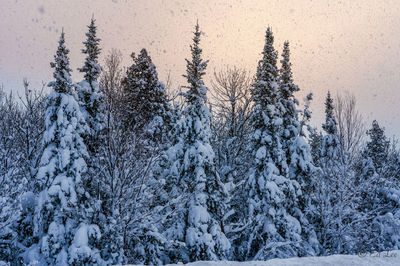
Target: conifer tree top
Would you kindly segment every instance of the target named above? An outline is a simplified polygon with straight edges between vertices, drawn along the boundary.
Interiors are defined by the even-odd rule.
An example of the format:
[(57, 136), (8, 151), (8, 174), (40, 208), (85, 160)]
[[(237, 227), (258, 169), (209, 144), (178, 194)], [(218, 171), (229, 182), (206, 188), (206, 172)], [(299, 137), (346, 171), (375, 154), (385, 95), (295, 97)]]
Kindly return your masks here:
[(256, 77), (256, 81), (253, 85), (254, 90), (253, 88), (252, 92), (254, 100), (255, 101), (264, 105), (271, 104), (275, 102), (278, 94), (278, 80), (277, 57), (277, 53), (273, 46), (274, 38), (273, 34), (269, 26), (266, 31), (265, 42), (264, 48), (262, 53), (263, 57), (258, 64)]
[(185, 59), (187, 63), (187, 74), (183, 75), (187, 80), (190, 85), (186, 87), (190, 90), (186, 94), (187, 101), (192, 104), (197, 103), (203, 102), (203, 103), (207, 100), (206, 95), (207, 89), (204, 85), (202, 78), (203, 75), (205, 75), (205, 70), (207, 66), (208, 61), (203, 61), (201, 57), (202, 49), (199, 47), (201, 31), (200, 31), (198, 22), (196, 23), (193, 41), (193, 45), (190, 46), (192, 56), (192, 60)]
[(290, 54), (289, 41), (285, 41), (283, 50), (282, 55), (280, 74), (280, 79), (282, 86), (282, 94), (283, 98), (288, 99), (293, 96), (294, 91), (295, 92), (300, 90), (299, 89), (293, 82), (292, 69), (291, 70)]
[[(158, 82), (158, 75), (156, 70), (156, 66), (153, 63), (150, 56), (145, 48), (142, 48), (140, 52), (137, 59), (137, 63), (139, 70), (143, 72), (143, 76), (149, 81), (154, 83)], [(154, 87), (158, 84), (153, 84)]]
[(57, 51), (54, 57), (54, 62), (51, 62), (50, 65), (54, 69), (53, 76), (56, 79), (48, 84), (49, 87), (53, 87), (54, 90), (59, 93), (70, 93), (72, 82), (70, 75), (71, 70), (69, 66), (69, 59), (68, 55), (69, 51), (65, 45), (65, 34), (63, 30), (62, 30)]
[(329, 91), (328, 90), (327, 98), (326, 96), (325, 109), (326, 119), (325, 124), (322, 125), (322, 127), (325, 131), (327, 134), (331, 134), (332, 135), (337, 133), (337, 123), (334, 114), (334, 107), (333, 100)]
[(268, 27), (266, 31), (264, 48), (262, 53), (263, 57), (262, 61), (263, 69), (265, 69), (265, 72), (270, 74), (272, 76), (267, 76), (264, 78), (271, 79), (276, 78), (278, 75), (278, 71), (276, 66), (277, 64), (277, 52), (274, 48), (273, 46), (274, 42), (274, 38), (273, 33), (270, 27)]
[[(134, 88), (129, 88), (129, 86), (125, 89), (138, 89), (137, 86), (144, 86), (143, 81), (149, 82), (153, 84), (146, 84), (149, 86), (154, 85), (152, 86), (157, 86), (158, 80), (158, 76), (155, 65), (153, 63), (150, 56), (145, 48), (143, 48), (136, 57), (136, 53), (132, 53), (131, 56), (133, 63), (127, 70), (126, 75), (127, 75), (123, 82), (127, 85), (127, 83), (131, 82), (135, 83)], [(135, 84), (139, 82), (141, 84)]]
[[(368, 149), (373, 153), (375, 153), (384, 152), (384, 148), (385, 150), (389, 144), (389, 142), (386, 137), (384, 132), (384, 128), (380, 127), (377, 121), (373, 120), (372, 124), (372, 128), (367, 131), (367, 134), (370, 138), (370, 140), (367, 144)], [(378, 149), (382, 149), (379, 152)]]
[(85, 62), (83, 67), (78, 70), (84, 74), (84, 79), (90, 83), (97, 80), (101, 72), (101, 68), (98, 63), (98, 57), (100, 53), (101, 49), (99, 47), (100, 38), (96, 37), (97, 28), (95, 25), (95, 20), (93, 17), (89, 26), (88, 27), (88, 31), (86, 34), (87, 40), (82, 43), (86, 46), (82, 51), (82, 53), (86, 54)]
[(146, 49), (143, 48), (138, 55), (132, 52), (131, 56), (133, 63), (127, 69), (125, 78), (122, 81), (126, 106), (126, 113), (124, 116), (124, 123), (129, 127), (133, 126), (137, 129), (141, 129), (152, 121), (155, 122), (155, 117), (162, 118), (163, 123), (167, 123), (170, 118), (169, 107), (164, 85), (159, 81), (156, 67)]
[(387, 139), (384, 132), (384, 128), (380, 127), (377, 121), (375, 119), (372, 123), (372, 128), (367, 131), (367, 135), (369, 136), (370, 140), (367, 144), (366, 154), (365, 155), (372, 158), (374, 165), (376, 169), (380, 169), (385, 162), (387, 156), (390, 143)]
[(367, 131), (367, 134), (370, 136), (371, 140), (376, 137), (385, 138), (384, 133), (384, 128), (381, 128), (376, 120), (373, 120), (372, 124), (372, 128)]
[(291, 66), (290, 59), (290, 54), (289, 41), (285, 41), (284, 44), (284, 46), (282, 54), (282, 59), (281, 61), (282, 67), (280, 71), (281, 73), (281, 79), (282, 83), (287, 84), (293, 83)]

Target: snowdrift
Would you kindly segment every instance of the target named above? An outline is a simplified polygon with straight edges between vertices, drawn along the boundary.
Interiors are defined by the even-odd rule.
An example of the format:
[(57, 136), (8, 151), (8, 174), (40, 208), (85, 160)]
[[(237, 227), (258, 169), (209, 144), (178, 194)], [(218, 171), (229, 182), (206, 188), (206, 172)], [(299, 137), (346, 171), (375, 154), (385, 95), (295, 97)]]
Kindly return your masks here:
[(321, 265), (326, 266), (334, 265), (347, 266), (380, 266), (387, 265), (400, 266), (400, 250), (396, 251), (393, 251), (377, 253), (368, 253), (356, 255), (335, 255), (323, 257), (308, 257), (300, 258), (276, 259), (265, 261), (251, 261), (245, 262), (223, 261), (217, 261), (215, 262), (203, 261), (186, 264), (189, 266), (223, 266), (227, 265), (232, 266), (297, 266), (310, 265), (317, 266)]

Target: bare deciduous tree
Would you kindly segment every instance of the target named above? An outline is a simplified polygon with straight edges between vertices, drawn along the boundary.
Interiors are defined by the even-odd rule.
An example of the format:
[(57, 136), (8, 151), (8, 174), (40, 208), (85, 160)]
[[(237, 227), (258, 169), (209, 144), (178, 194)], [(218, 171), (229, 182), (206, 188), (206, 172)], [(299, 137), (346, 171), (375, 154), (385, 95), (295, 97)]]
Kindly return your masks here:
[(108, 103), (108, 107), (113, 108), (115, 112), (117, 107), (120, 102), (122, 91), (121, 87), (121, 83), (123, 76), (123, 67), (121, 66), (122, 62), (122, 52), (114, 48), (109, 51), (109, 53), (105, 59), (102, 73), (100, 77), (100, 84), (106, 97)]
[(32, 243), (32, 221), (27, 218), (28, 209), (31, 211), (32, 204), (27, 208), (20, 209), (22, 199), (25, 192), (33, 190), (33, 185), (41, 153), (41, 146), (44, 123), (43, 119), (45, 110), (44, 106), (45, 100), (43, 93), (43, 88), (37, 91), (30, 89), (28, 80), (24, 79), (23, 83), (25, 91), (24, 95), (19, 97), (19, 101), (10, 93), (6, 95), (0, 85), (0, 195), (0, 261), (6, 257), (12, 257), (13, 252), (20, 252), (29, 247)]
[(344, 94), (337, 93), (335, 100), (335, 114), (338, 126), (337, 126), (341, 144), (344, 151), (348, 152), (350, 160), (354, 160), (362, 145), (365, 135), (366, 127), (362, 115), (358, 111), (356, 107), (356, 99), (354, 95), (348, 92)]
[(32, 182), (36, 172), (40, 158), (39, 151), (41, 149), (42, 135), (44, 131), (44, 121), (43, 121), (45, 110), (45, 96), (43, 92), (46, 84), (43, 83), (41, 90), (32, 90), (29, 86), (28, 80), (25, 77), (23, 81), (24, 89), (24, 97), (19, 96), (22, 107), (20, 122), (18, 129), (18, 134), (15, 136), (19, 138), (20, 149), (24, 156), (24, 175), (28, 178), (30, 183)]
[(212, 94), (215, 110), (218, 114), (218, 119), (222, 119), (228, 127), (228, 132), (230, 137), (236, 136), (243, 128), (244, 124), (247, 120), (251, 101), (249, 88), (252, 80), (249, 75), (245, 70), (234, 67), (227, 67), (226, 69), (218, 72), (214, 72), (214, 80), (211, 81), (212, 87), (211, 95)]
[(231, 204), (232, 208), (225, 211), (221, 224), (226, 224), (224, 232), (228, 234), (240, 227), (238, 221), (242, 215), (237, 212), (241, 211), (240, 202), (244, 202), (239, 197), (244, 194), (239, 192), (243, 187), (243, 176), (248, 170), (246, 149), (250, 137), (250, 128), (249, 124), (251, 101), (250, 90), (249, 90), (252, 80), (247, 71), (234, 67), (226, 67), (226, 69), (214, 73), (214, 79), (212, 82), (212, 113), (214, 117), (212, 124), (213, 138), (212, 144), (216, 153), (216, 165), (221, 178), (227, 185), (230, 197), (225, 200)]

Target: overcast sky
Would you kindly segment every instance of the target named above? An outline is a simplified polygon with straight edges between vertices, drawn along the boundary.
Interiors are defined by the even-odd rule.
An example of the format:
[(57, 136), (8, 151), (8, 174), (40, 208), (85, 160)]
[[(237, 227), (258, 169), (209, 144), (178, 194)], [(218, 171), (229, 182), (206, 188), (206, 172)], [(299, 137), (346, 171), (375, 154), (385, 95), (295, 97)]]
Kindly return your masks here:
[(36, 88), (43, 81), (47, 82), (53, 77), (49, 63), (53, 58), (62, 26), (66, 34), (66, 43), (70, 51), (71, 65), (74, 70), (73, 78), (77, 80), (80, 76), (75, 69), (83, 63), (83, 57), (80, 52), (90, 18), (94, 14), (98, 27), (98, 35), (102, 39), (103, 57), (112, 48), (121, 49), (127, 66), (130, 62), (129, 54), (146, 47), (158, 69), (160, 79), (165, 81), (169, 71), (175, 87), (185, 82), (181, 76), (185, 71), (185, 58), (189, 57), (192, 32), (197, 18), (204, 35), (201, 43), (205, 58), (210, 60), (206, 82), (212, 77), (213, 70), (222, 68), (226, 65), (237, 65), (254, 73), (263, 47), (266, 26), (271, 26), (275, 35), (275, 46), (281, 54), (282, 43), (288, 39), (291, 43), (292, 59), (295, 81), (302, 88), (299, 98), (311, 91), (316, 96), (312, 105), (314, 125), (319, 124), (323, 118), (323, 102), (327, 91), (338, 92), (349, 91), (357, 96), (359, 108), (368, 122), (377, 119), (387, 130), (387, 134), (400, 136), (400, 54), (400, 0), (354, 0), (350, 1), (296, 0), (277, 1), (267, 0), (218, 1), (214, 0), (188, 1), (131, 0), (0, 0), (0, 82), (7, 91), (21, 89), (22, 77), (27, 77)]

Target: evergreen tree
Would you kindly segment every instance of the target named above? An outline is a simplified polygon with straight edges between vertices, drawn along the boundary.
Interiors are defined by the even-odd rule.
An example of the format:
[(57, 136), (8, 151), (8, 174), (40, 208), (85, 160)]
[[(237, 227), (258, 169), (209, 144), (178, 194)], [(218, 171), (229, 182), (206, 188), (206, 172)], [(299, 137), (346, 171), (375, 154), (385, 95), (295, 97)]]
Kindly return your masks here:
[(91, 217), (95, 223), (99, 225), (99, 228), (102, 233), (101, 237), (97, 242), (93, 243), (97, 249), (101, 250), (101, 257), (106, 261), (113, 263), (121, 262), (122, 256), (122, 245), (117, 231), (116, 221), (112, 215), (113, 211), (108, 204), (109, 199), (104, 175), (102, 175), (101, 166), (106, 165), (104, 152), (106, 140), (106, 115), (105, 96), (101, 87), (98, 82), (102, 69), (98, 61), (101, 50), (99, 46), (100, 40), (97, 36), (97, 29), (94, 18), (92, 18), (86, 34), (87, 39), (83, 43), (85, 47), (81, 52), (86, 55), (84, 66), (78, 69), (84, 75), (84, 79), (80, 82), (75, 84), (79, 100), (80, 109), (88, 127), (81, 134), (88, 151), (89, 157), (86, 161), (87, 165), (87, 178), (84, 180), (83, 185), (88, 193), (94, 196), (95, 194), (98, 200), (97, 204), (100, 209)]
[(213, 260), (223, 259), (227, 257), (230, 245), (221, 228), (220, 205), (220, 198), (223, 188), (216, 171), (214, 160), (214, 153), (210, 144), (210, 113), (208, 108), (206, 95), (207, 91), (202, 78), (205, 74), (207, 63), (201, 57), (202, 51), (199, 46), (201, 34), (198, 23), (195, 28), (193, 43), (191, 47), (192, 59), (187, 61), (187, 74), (183, 77), (187, 78), (189, 85), (185, 94), (186, 105), (181, 118), (177, 123), (176, 128), (177, 135), (175, 144), (166, 153), (166, 157), (170, 159), (169, 167), (165, 170), (165, 189), (173, 200), (186, 194), (186, 199), (181, 206), (176, 206), (172, 220), (167, 223), (166, 238), (175, 239), (175, 243), (184, 242), (187, 250), (181, 248), (182, 252), (176, 256), (180, 256), (180, 260), (186, 261)]
[(258, 65), (256, 79), (252, 89), (252, 95), (254, 100), (253, 119), (254, 134), (252, 138), (252, 147), (254, 159), (254, 164), (247, 179), (248, 217), (248, 226), (244, 233), (247, 239), (239, 249), (238, 256), (245, 256), (249, 259), (267, 259), (277, 257), (288, 257), (297, 255), (301, 240), (301, 227), (293, 212), (297, 208), (298, 202), (297, 198), (301, 193), (300, 186), (297, 181), (289, 178), (289, 169), (283, 148), (281, 135), (283, 126), (282, 116), (285, 108), (280, 104), (279, 79), (277, 65), (277, 53), (273, 46), (274, 36), (269, 27), (266, 32), (266, 40), (263, 52), (263, 56)]
[(400, 248), (400, 205), (397, 199), (400, 195), (400, 189), (399, 182), (390, 170), (393, 162), (390, 158), (390, 143), (387, 139), (384, 133), (384, 129), (379, 126), (378, 122), (375, 119), (372, 123), (372, 128), (367, 131), (367, 134), (370, 138), (362, 155), (361, 166), (358, 176), (358, 183), (361, 188), (358, 200), (360, 201), (358, 207), (365, 220), (360, 226), (359, 249), (363, 251), (368, 250), (375, 250), (380, 251)]
[(169, 125), (171, 118), (170, 107), (168, 103), (164, 86), (158, 79), (156, 68), (146, 50), (147, 49), (142, 49), (137, 57), (133, 52), (132, 55), (133, 63), (128, 69), (125, 77), (122, 82), (126, 104), (126, 114), (124, 119), (125, 124), (130, 128), (134, 127), (139, 130), (149, 125), (150, 135), (156, 139), (161, 137), (170, 129)]
[[(386, 164), (389, 154), (390, 141), (387, 140), (384, 133), (384, 129), (379, 126), (378, 122), (375, 119), (372, 123), (372, 128), (367, 131), (367, 135), (369, 136), (370, 140), (366, 145), (361, 157), (361, 166), (358, 170), (358, 178), (357, 180), (359, 184), (366, 182), (371, 183), (371, 187), (377, 185), (378, 180), (380, 175), (381, 177), (384, 173), (384, 167)], [(376, 187), (373, 188), (376, 189)]]
[(354, 217), (358, 217), (355, 205), (355, 197), (357, 189), (355, 185), (353, 168), (348, 159), (348, 154), (341, 147), (337, 127), (337, 123), (334, 114), (334, 107), (330, 92), (328, 92), (325, 104), (325, 122), (322, 126), (326, 134), (323, 137), (320, 163), (321, 171), (315, 185), (316, 189), (315, 195), (318, 209), (317, 219), (318, 238), (324, 249), (321, 254), (340, 254), (346, 252), (353, 252), (354, 247), (356, 242), (357, 234), (354, 228), (358, 220), (352, 221)]
[(366, 147), (365, 156), (371, 158), (374, 165), (375, 170), (379, 173), (381, 172), (386, 160), (388, 159), (390, 141), (387, 140), (383, 130), (375, 119), (372, 123), (372, 128), (366, 132), (369, 137), (370, 137), (370, 141), (368, 142)]
[(98, 57), (100, 54), (101, 49), (99, 47), (100, 38), (96, 37), (97, 28), (95, 25), (95, 20), (93, 17), (89, 26), (88, 27), (88, 32), (86, 33), (87, 39), (83, 44), (85, 45), (85, 49), (82, 50), (83, 53), (86, 54), (85, 62), (83, 67), (78, 70), (84, 74), (84, 79), (91, 85), (92, 82), (96, 82), (100, 75), (102, 70), (98, 62)]
[(328, 92), (325, 104), (325, 122), (322, 126), (323, 130), (325, 131), (326, 135), (323, 139), (322, 150), (322, 155), (327, 163), (333, 162), (338, 159), (340, 146), (339, 138), (337, 134), (337, 123), (334, 114), (334, 109), (333, 100), (329, 91)]
[(93, 247), (93, 243), (99, 239), (101, 234), (98, 225), (91, 223), (91, 217), (97, 209), (90, 195), (83, 184), (85, 183), (88, 154), (80, 133), (85, 131), (87, 126), (81, 112), (73, 90), (68, 57), (69, 50), (65, 46), (64, 32), (62, 31), (54, 63), (50, 65), (54, 70), (54, 80), (48, 84), (54, 89), (47, 99), (45, 119), (45, 131), (43, 139), (44, 151), (40, 161), (39, 169), (36, 178), (36, 189), (40, 190), (35, 220), (35, 226), (39, 240), (39, 249), (44, 259), (41, 263), (62, 265), (71, 264), (85, 265), (102, 262), (99, 255), (99, 250)]
[(322, 132), (318, 132), (316, 128), (315, 128), (311, 131), (310, 138), (310, 144), (311, 152), (313, 160), (314, 165), (319, 167), (320, 165), (320, 161), (322, 154), (322, 147), (323, 137)]
[(94, 156), (98, 151), (98, 147), (101, 142), (101, 133), (105, 126), (104, 123), (104, 111), (105, 97), (99, 86), (98, 79), (102, 70), (98, 62), (98, 58), (101, 50), (99, 46), (100, 39), (96, 35), (97, 29), (94, 18), (92, 18), (86, 34), (87, 40), (83, 42), (85, 47), (81, 52), (86, 55), (84, 66), (78, 69), (78, 70), (84, 74), (84, 80), (76, 84), (76, 89), (78, 94), (81, 110), (84, 116), (88, 126), (88, 132), (83, 132), (84, 141), (90, 154)]
[[(285, 41), (282, 56), (280, 74), (280, 95), (279, 99), (283, 110), (282, 116), (283, 120), (282, 129), (282, 148), (286, 158), (286, 163), (289, 168), (289, 178), (298, 182), (301, 186), (302, 193), (299, 197), (299, 206), (295, 206), (296, 217), (301, 223), (303, 237), (306, 239), (302, 245), (305, 253), (300, 255), (312, 255), (320, 248), (314, 231), (308, 219), (313, 219), (314, 202), (310, 196), (314, 188), (312, 179), (314, 169), (310, 147), (304, 137), (302, 132), (303, 122), (299, 120), (299, 112), (296, 107), (299, 103), (294, 94), (296, 92), (300, 90), (298, 86), (294, 84), (292, 74), (290, 56), (289, 42)], [(309, 120), (309, 115), (306, 110), (304, 115), (306, 120)], [(308, 218), (304, 213), (309, 213)], [(307, 99), (311, 99), (310, 95)]]

